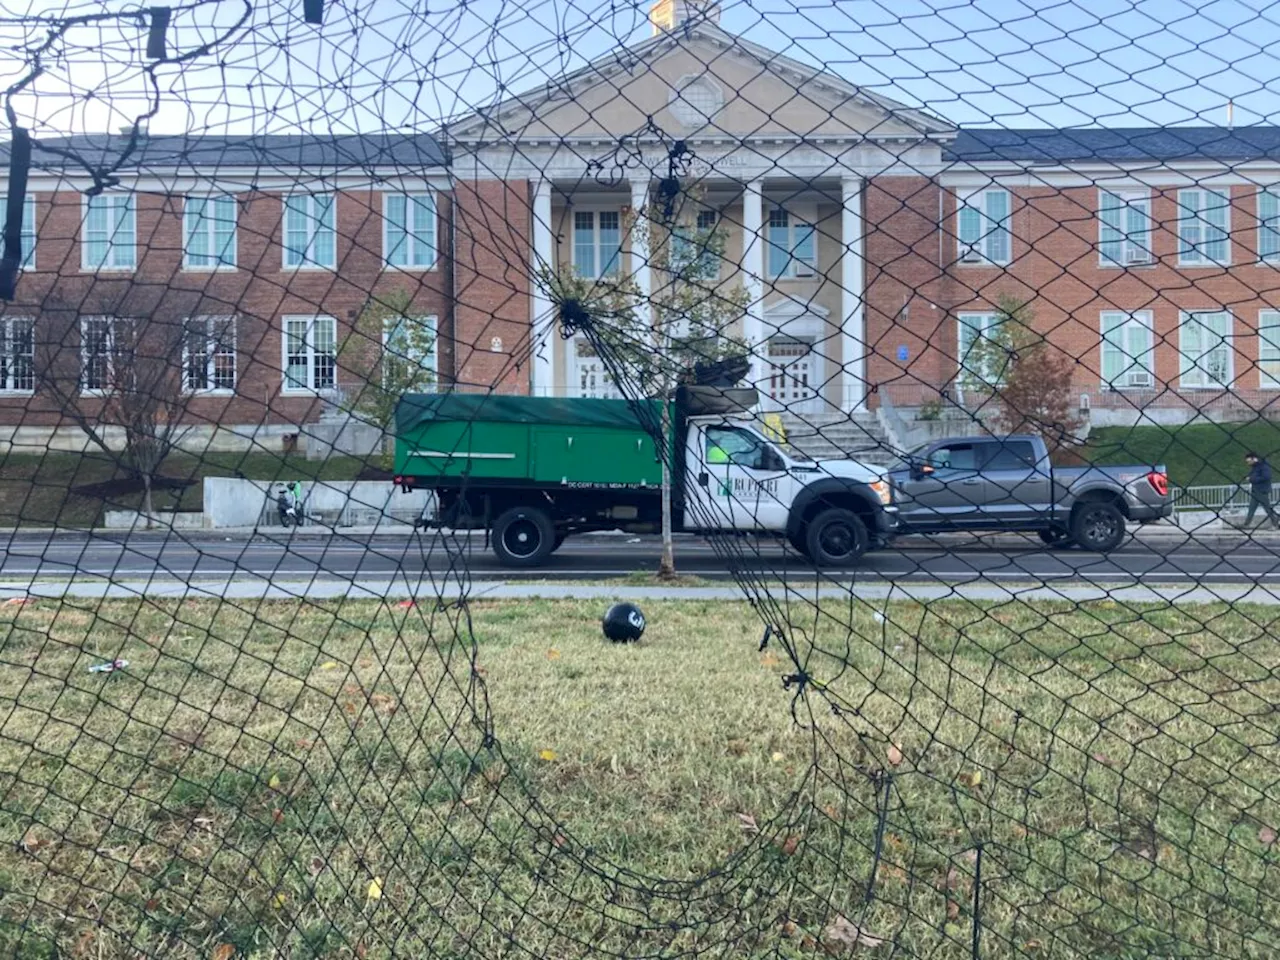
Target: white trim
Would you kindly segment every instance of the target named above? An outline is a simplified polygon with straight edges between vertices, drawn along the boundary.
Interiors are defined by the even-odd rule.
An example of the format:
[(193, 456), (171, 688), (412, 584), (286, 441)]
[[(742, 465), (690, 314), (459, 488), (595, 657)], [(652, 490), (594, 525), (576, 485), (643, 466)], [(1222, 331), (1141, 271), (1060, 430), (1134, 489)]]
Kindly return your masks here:
[[(1014, 230), (1013, 226), (1015, 193), (1004, 186), (988, 184), (965, 191), (955, 191), (954, 231), (955, 253), (954, 265), (961, 267), (987, 268), (993, 266), (1009, 266), (1013, 261)], [(992, 224), (986, 230), (980, 229), (980, 235), (976, 244), (968, 244), (963, 238), (961, 227), (962, 212), (966, 210), (976, 210), (981, 220), (981, 224)], [(986, 199), (988, 194), (1002, 193), (1006, 197), (1007, 213), (1003, 221), (997, 224), (986, 211)], [(996, 230), (1003, 230), (1007, 245), (1007, 257), (1000, 259), (994, 258), (989, 254)], [(979, 198), (977, 205), (972, 202), (975, 198)]]
[[(820, 234), (816, 201), (797, 201), (775, 202), (764, 196), (763, 201), (764, 278), (773, 282), (798, 280), (807, 281), (822, 280)], [(770, 267), (771, 254), (776, 247), (770, 238), (772, 231), (771, 219), (774, 211), (780, 211), (787, 215), (787, 244), (788, 262), (783, 272), (775, 274)], [(811, 230), (813, 249), (813, 263), (809, 264), (794, 257), (797, 228), (801, 223)]]
[[(1150, 267), (1156, 265), (1157, 259), (1154, 253), (1154, 221), (1152, 215), (1152, 196), (1149, 188), (1115, 188), (1107, 186), (1099, 186), (1096, 191), (1096, 215), (1098, 222), (1098, 265), (1099, 269), (1120, 270), (1136, 267)], [(1106, 226), (1103, 216), (1103, 195), (1110, 195), (1123, 202), (1119, 209), (1121, 214), (1120, 245), (1121, 256), (1119, 260), (1109, 259), (1104, 252), (1104, 230)], [(1145, 249), (1131, 238), (1126, 224), (1128, 213), (1139, 202), (1145, 204), (1146, 229), (1145, 234), (1147, 242)]]
[[(408, 273), (426, 273), (438, 271), (441, 258), (440, 223), (438, 193), (430, 189), (411, 192), (385, 189), (382, 193), (382, 214), (383, 222), (381, 234), (382, 248), (380, 261), (384, 270)], [(390, 220), (387, 210), (391, 197), (404, 197), (406, 201), (406, 219), (410, 219), (410, 202), (414, 196), (425, 196), (430, 198), (433, 223), (431, 235), (431, 263), (426, 265), (412, 264), (399, 265), (389, 263), (391, 246), (388, 236)], [(422, 238), (413, 233), (410, 225), (407, 222), (405, 227), (406, 237), (415, 236), (420, 242)], [(336, 209), (335, 210), (335, 233), (337, 224)]]
[(841, 408), (847, 411), (861, 411), (865, 406), (866, 383), (865, 308), (863, 185), (860, 179), (846, 178), (842, 181), (841, 244), (841, 377), (842, 393)]
[[(1177, 347), (1178, 359), (1178, 381), (1180, 390), (1228, 391), (1233, 388), (1235, 381), (1234, 315), (1231, 310), (1224, 308), (1179, 310)], [(1226, 352), (1227, 375), (1224, 382), (1207, 382), (1203, 384), (1194, 384), (1186, 382), (1186, 375), (1188, 371), (1187, 356), (1183, 348), (1183, 340), (1187, 321), (1190, 316), (1208, 314), (1225, 314), (1227, 318), (1227, 331), (1224, 338), (1224, 345)], [(1203, 371), (1208, 381), (1207, 371)]]
[[(568, 217), (568, 232), (570, 240), (569, 259), (571, 268), (585, 279), (600, 279), (607, 276), (622, 276), (626, 266), (623, 259), (627, 254), (623, 210), (623, 204), (609, 205), (605, 202), (580, 204), (575, 203), (567, 207)], [(580, 273), (577, 262), (578, 232), (577, 217), (579, 213), (591, 215), (591, 242), (593, 250), (593, 268), (591, 273)], [(616, 252), (615, 267), (610, 271), (605, 269), (605, 253), (602, 249), (600, 214), (611, 213), (618, 217), (618, 247)]]
[[(1177, 213), (1174, 230), (1177, 241), (1177, 263), (1179, 268), (1216, 268), (1229, 267), (1232, 262), (1232, 212), (1233, 198), (1230, 188), (1223, 189), (1205, 185), (1179, 188), (1175, 200), (1175, 206)], [(1209, 225), (1207, 220), (1199, 212), (1200, 208), (1194, 213), (1188, 213), (1188, 209), (1183, 203), (1182, 194), (1192, 190), (1203, 194), (1211, 192), (1225, 194), (1225, 222), (1223, 243), (1225, 247), (1225, 257), (1221, 259), (1211, 259), (1201, 252), (1200, 259), (1191, 260), (1185, 259), (1182, 247), (1182, 225), (1184, 221), (1198, 220), (1200, 224), (1199, 230), (1205, 230)], [(1201, 241), (1196, 244), (1202, 248), (1205, 244)]]
[[(354, 193), (386, 190), (392, 192), (423, 192), (427, 190), (446, 194), (452, 187), (452, 178), (446, 173), (408, 178), (395, 168), (388, 168), (381, 174), (376, 170), (359, 174), (330, 174), (311, 168), (298, 168), (294, 175), (280, 173), (281, 167), (273, 166), (266, 173), (264, 168), (247, 167), (229, 168), (212, 165), (208, 176), (193, 175), (186, 170), (167, 175), (150, 170), (144, 174), (123, 170), (115, 174), (120, 180), (119, 188), (130, 192), (180, 195), (208, 193), (222, 195), (241, 193), (295, 193), (300, 182), (319, 183), (327, 190)], [(92, 179), (75, 173), (51, 174), (32, 170), (27, 189), (34, 193), (75, 192), (83, 193), (95, 186)], [(7, 189), (7, 177), (0, 176), (0, 190)]]
[[(1262, 253), (1262, 239), (1264, 230), (1268, 229), (1265, 221), (1261, 214), (1261, 198), (1265, 195), (1269, 195), (1276, 199), (1278, 216), (1280, 213), (1280, 183), (1270, 185), (1258, 185), (1253, 193), (1254, 201), (1254, 215), (1256, 223), (1255, 246), (1256, 262), (1272, 266), (1280, 265), (1280, 245), (1275, 253), (1268, 256)], [(1272, 228), (1273, 232), (1278, 228)]]
[(743, 255), (741, 267), (746, 300), (743, 322), (743, 335), (750, 360), (750, 371), (747, 385), (759, 389), (765, 382), (767, 358), (762, 355), (764, 335), (763, 320), (764, 303), (763, 299), (765, 264), (764, 256), (765, 240), (764, 235), (762, 181), (750, 180), (743, 184), (742, 201), (742, 219)]
[[(281, 377), (280, 393), (285, 396), (308, 396), (325, 395), (337, 389), (338, 327), (337, 318), (330, 315), (320, 314), (283, 314), (280, 321)], [(334, 340), (333, 352), (334, 360), (334, 381), (332, 385), (321, 387), (314, 386), (315, 361), (314, 338), (312, 334), (314, 330), (316, 321), (327, 320), (333, 322)], [(288, 326), (291, 321), (303, 321), (308, 324), (305, 341), (307, 364), (307, 386), (289, 386), (288, 367)]]
[(413, 457), (436, 458), (456, 458), (498, 460), (515, 460), (516, 454), (512, 453), (483, 453), (455, 451), (451, 452), (426, 450), (410, 452), (409, 456)]
[(7, 350), (13, 339), (13, 324), (20, 322), (30, 323), (31, 327), (31, 375), (32, 385), (29, 389), (9, 386), (13, 379), (12, 369), (6, 363), (4, 367), (0, 367), (0, 396), (11, 397), (28, 397), (34, 395), (37, 382), (36, 369), (35, 330), (36, 318), (32, 316), (2, 316), (0, 320), (0, 362), (11, 360), (12, 356)]
[[(555, 345), (560, 339), (551, 335), (555, 327), (555, 310), (547, 291), (535, 280), (531, 285), (530, 308), (530, 330), (534, 355), (531, 373), (531, 395), (549, 395), (555, 384), (556, 352)], [(531, 216), (530, 277), (536, 277), (540, 266), (555, 270), (557, 253), (554, 245), (550, 180), (539, 179), (534, 184)]]
[(1236, 163), (1203, 161), (1188, 163), (1150, 161), (1127, 163), (1094, 162), (1073, 164), (1005, 163), (995, 161), (988, 163), (969, 163), (947, 162), (937, 176), (942, 186), (955, 190), (988, 186), (1000, 186), (1009, 189), (1021, 187), (1105, 187), (1109, 189), (1140, 188), (1163, 189), (1185, 187), (1265, 186), (1280, 183), (1280, 165), (1273, 161)]
[[(1265, 390), (1280, 390), (1280, 376), (1274, 377), (1269, 376), (1263, 367), (1263, 362), (1272, 362), (1280, 366), (1280, 309), (1259, 309), (1257, 332), (1258, 344), (1257, 362), (1259, 374), (1259, 388)], [(1264, 361), (1262, 354), (1262, 346), (1263, 340), (1262, 333), (1264, 325), (1263, 317), (1267, 315), (1272, 315), (1274, 319), (1274, 327), (1276, 331), (1276, 355), (1274, 359)]]

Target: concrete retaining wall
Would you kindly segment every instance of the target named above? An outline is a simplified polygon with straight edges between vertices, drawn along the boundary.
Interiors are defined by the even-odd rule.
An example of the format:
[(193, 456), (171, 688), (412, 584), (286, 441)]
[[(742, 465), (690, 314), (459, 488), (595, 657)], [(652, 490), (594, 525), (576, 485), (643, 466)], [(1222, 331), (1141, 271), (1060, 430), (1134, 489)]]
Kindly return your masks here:
[[(424, 489), (405, 494), (387, 481), (328, 481), (303, 484), (304, 509), (309, 522), (333, 527), (391, 525), (411, 525), (431, 500), (432, 494)], [(203, 490), (204, 527), (213, 529), (278, 524), (275, 501), (281, 483), (227, 478), (205, 478)]]

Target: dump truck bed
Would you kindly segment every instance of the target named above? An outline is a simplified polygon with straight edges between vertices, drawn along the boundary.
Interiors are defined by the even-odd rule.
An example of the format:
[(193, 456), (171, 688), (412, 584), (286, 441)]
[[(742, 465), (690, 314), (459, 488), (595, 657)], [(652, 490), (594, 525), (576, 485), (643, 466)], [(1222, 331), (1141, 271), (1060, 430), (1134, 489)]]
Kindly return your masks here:
[(397, 406), (395, 471), (417, 486), (450, 486), (476, 480), (575, 487), (657, 487), (661, 479), (661, 465), (648, 424), (657, 427), (661, 411), (656, 401), (636, 409), (625, 400), (545, 398), (473, 394), (405, 395)]

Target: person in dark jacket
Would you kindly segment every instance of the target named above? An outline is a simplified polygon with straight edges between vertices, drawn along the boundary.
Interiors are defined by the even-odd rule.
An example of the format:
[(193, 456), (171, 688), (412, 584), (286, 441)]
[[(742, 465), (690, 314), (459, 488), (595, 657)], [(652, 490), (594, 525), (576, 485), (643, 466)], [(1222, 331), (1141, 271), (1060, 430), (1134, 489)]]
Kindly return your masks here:
[(1275, 528), (1280, 529), (1280, 521), (1272, 505), (1272, 471), (1267, 461), (1254, 452), (1249, 452), (1244, 459), (1250, 468), (1248, 478), (1250, 485), (1250, 503), (1244, 523), (1245, 527), (1251, 526), (1258, 507), (1263, 508)]

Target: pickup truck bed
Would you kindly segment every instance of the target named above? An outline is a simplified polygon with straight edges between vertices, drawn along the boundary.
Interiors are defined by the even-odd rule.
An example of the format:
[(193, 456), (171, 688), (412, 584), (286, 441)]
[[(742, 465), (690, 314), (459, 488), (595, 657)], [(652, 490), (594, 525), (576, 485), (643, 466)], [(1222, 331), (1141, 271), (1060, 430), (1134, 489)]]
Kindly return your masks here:
[(1123, 540), (1126, 522), (1152, 523), (1172, 515), (1166, 471), (1162, 465), (1054, 467), (1041, 437), (1022, 435), (1006, 437), (964, 437), (934, 441), (902, 457), (889, 473), (897, 519), (895, 533), (1000, 530), (1038, 532), (1046, 543), (1073, 544), (1103, 552), (1117, 548)]

